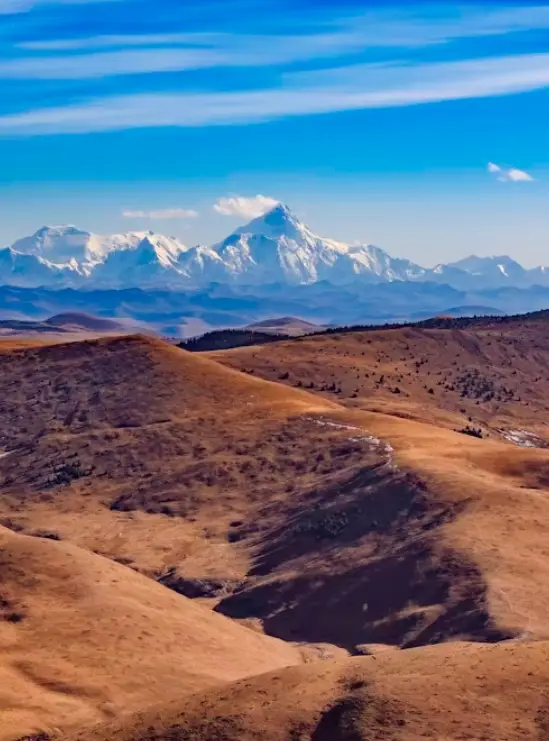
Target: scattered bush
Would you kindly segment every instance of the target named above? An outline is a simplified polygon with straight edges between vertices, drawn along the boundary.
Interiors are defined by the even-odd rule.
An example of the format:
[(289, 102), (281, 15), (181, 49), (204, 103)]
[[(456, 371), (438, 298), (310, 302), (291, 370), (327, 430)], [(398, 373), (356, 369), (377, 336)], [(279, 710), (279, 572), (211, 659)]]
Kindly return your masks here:
[(57, 541), (61, 541), (62, 537), (55, 531), (38, 530), (30, 534), (34, 537), (42, 538)]
[(482, 430), (479, 428), (475, 428), (469, 425), (468, 425), (463, 428), (457, 431), (463, 434), (471, 436), (479, 439), (483, 439), (484, 437)]
[(90, 472), (83, 469), (79, 460), (78, 459), (73, 462), (63, 464), (54, 469), (53, 473), (49, 478), (46, 485), (51, 487), (56, 486), (68, 485), (73, 481), (89, 475)]

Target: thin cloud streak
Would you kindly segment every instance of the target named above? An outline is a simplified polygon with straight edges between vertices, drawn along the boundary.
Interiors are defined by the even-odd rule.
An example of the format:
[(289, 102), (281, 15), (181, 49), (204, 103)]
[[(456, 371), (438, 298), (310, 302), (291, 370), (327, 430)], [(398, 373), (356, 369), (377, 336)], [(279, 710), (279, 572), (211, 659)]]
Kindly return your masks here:
[(0, 15), (15, 15), (32, 11), (35, 7), (51, 5), (83, 5), (96, 4), (108, 2), (121, 2), (124, 0), (0, 0)]
[(116, 76), (235, 67), (264, 67), (338, 56), (343, 52), (347, 54), (363, 50), (364, 44), (360, 37), (350, 33), (342, 36), (336, 34), (296, 37), (227, 36), (220, 42), (182, 48), (152, 48), (122, 49), (83, 54), (48, 56), (32, 56), (0, 62), (0, 78), (45, 80), (50, 79), (90, 79)]
[(192, 209), (172, 208), (166, 208), (168, 209), (146, 210), (125, 210), (121, 213), (124, 218), (146, 219), (157, 220), (180, 220), (196, 218), (198, 217), (198, 212)]
[(117, 96), (101, 98), (84, 104), (42, 109), (0, 117), (0, 134), (13, 136), (39, 134), (96, 132), (167, 126), (182, 127), (241, 124), (267, 121), (290, 116), (299, 116), (360, 109), (397, 107), (464, 99), (508, 95), (549, 87), (549, 53), (419, 65), (363, 65), (320, 73), (286, 75), (286, 88), (243, 92), (159, 94)]
[(220, 42), (226, 35), (221, 33), (189, 32), (187, 33), (169, 33), (144, 35), (120, 34), (105, 35), (90, 37), (53, 40), (42, 40), (21, 42), (16, 46), (20, 49), (32, 51), (70, 51), (99, 50), (107, 48), (119, 48), (173, 46), (186, 45), (193, 46), (214, 45)]
[[(427, 20), (420, 12), (426, 8), (432, 11), (433, 5), (419, 3), (414, 12), (392, 11), (373, 11), (350, 17), (337, 17), (325, 24), (327, 32), (296, 35), (216, 33), (165, 33), (140, 35), (106, 34), (99, 36), (68, 39), (52, 39), (22, 42), (18, 48), (37, 51), (96, 50), (107, 48), (148, 47), (190, 45), (210, 45), (220, 51), (248, 50), (258, 53), (271, 46), (276, 46), (278, 57), (284, 47), (292, 60), (300, 52), (295, 45), (304, 44), (306, 49), (301, 58), (306, 58), (317, 49), (323, 53), (329, 50), (340, 52), (357, 49), (393, 47), (409, 48), (441, 44), (458, 39), (494, 36), (549, 28), (549, 6), (520, 6), (494, 10), (487, 5), (474, 9), (463, 7), (456, 13), (433, 15)], [(0, 0), (8, 4), (32, 2), (34, 0)]]

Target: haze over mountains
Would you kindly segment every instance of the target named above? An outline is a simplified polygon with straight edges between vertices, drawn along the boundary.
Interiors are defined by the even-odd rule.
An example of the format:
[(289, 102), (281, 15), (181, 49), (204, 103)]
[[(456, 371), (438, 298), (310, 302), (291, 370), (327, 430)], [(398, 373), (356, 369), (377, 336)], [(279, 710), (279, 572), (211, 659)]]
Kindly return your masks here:
[(426, 269), (406, 259), (393, 258), (381, 248), (367, 244), (350, 244), (318, 236), (295, 216), (286, 205), (280, 205), (235, 231), (224, 240), (211, 246), (186, 246), (180, 240), (151, 232), (138, 232), (101, 236), (71, 226), (43, 227), (30, 237), (22, 238), (0, 251), (0, 284), (27, 287), (121, 289), (139, 287), (145, 289), (200, 289), (215, 283), (237, 286), (259, 286), (275, 283), (294, 286), (309, 285), (325, 281), (333, 285), (404, 283), (431, 283), (449, 286), (460, 291), (482, 291), (507, 287), (528, 288), (532, 286), (549, 286), (549, 271), (545, 266), (527, 270), (508, 256), (480, 257), (472, 256), (453, 263), (437, 265), (434, 269)]

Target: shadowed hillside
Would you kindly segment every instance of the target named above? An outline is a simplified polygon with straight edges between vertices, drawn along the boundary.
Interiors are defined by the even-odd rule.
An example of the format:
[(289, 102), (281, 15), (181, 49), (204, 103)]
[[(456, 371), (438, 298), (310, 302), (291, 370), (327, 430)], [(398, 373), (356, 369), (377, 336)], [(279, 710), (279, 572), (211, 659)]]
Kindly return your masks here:
[(243, 328), (245, 329), (228, 329), (212, 331), (198, 337), (189, 339), (182, 342), (179, 346), (184, 349), (191, 352), (202, 352), (246, 346), (266, 344), (277, 341), (281, 339), (290, 339), (290, 335), (286, 335), (282, 333), (265, 332), (253, 329)]

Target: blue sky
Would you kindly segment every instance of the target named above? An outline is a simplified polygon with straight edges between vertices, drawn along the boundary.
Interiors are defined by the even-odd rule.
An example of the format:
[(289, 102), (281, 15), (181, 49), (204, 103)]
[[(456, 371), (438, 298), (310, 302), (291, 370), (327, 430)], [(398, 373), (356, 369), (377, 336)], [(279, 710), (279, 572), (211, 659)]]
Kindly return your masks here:
[[(46, 223), (73, 223), (100, 232), (150, 228), (178, 236), (188, 243), (216, 241), (258, 208), (257, 194), (285, 201), (319, 233), (348, 241), (368, 241), (428, 265), (470, 254), (509, 253), (527, 265), (549, 262), (549, 4), (532, 2), (440, 3), (309, 0), (102, 0), (0, 0), (0, 243), (6, 244)], [(233, 198), (225, 208), (213, 208), (219, 198)]]

